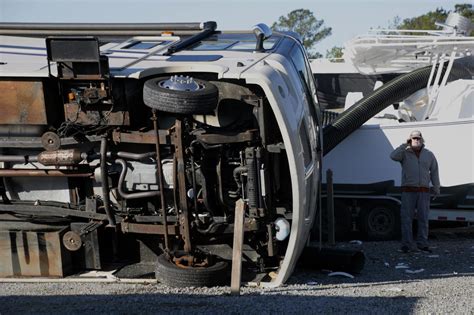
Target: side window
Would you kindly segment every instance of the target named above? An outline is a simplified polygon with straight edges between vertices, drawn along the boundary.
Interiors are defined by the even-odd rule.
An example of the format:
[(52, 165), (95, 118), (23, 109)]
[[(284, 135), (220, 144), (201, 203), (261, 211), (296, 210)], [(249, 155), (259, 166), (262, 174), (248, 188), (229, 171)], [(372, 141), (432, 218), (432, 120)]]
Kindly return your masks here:
[(308, 100), (310, 103), (310, 112), (316, 121), (319, 119), (318, 115), (319, 111), (318, 103), (316, 97), (316, 90), (315, 85), (313, 79), (311, 69), (307, 61), (304, 53), (299, 45), (295, 45), (292, 49), (290, 53), (291, 58), (294, 65), (299, 74), (303, 84), (304, 84)]
[[(311, 71), (309, 71), (310, 68), (308, 64), (304, 53), (299, 45), (295, 45), (292, 49), (290, 53), (291, 58), (292, 62), (298, 73), (305, 90), (306, 97), (308, 101), (309, 112), (313, 119), (313, 121), (308, 123), (308, 127), (311, 129), (317, 129), (310, 132), (314, 132), (319, 133), (318, 125), (320, 125), (319, 120), (319, 109), (318, 104), (316, 98), (316, 92), (314, 83)], [(318, 144), (316, 145), (319, 149), (320, 145), (319, 140), (319, 136), (315, 136), (314, 140)]]

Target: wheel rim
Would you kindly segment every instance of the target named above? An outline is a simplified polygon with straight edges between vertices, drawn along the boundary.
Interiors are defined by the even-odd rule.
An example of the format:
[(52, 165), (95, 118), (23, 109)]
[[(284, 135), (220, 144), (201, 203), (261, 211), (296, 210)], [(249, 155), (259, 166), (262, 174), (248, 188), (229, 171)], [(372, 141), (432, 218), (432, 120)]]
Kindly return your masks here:
[(207, 257), (198, 257), (191, 255), (184, 255), (177, 257), (173, 257), (171, 261), (173, 263), (178, 267), (184, 269), (206, 268), (209, 267), (209, 261)]
[(370, 230), (378, 234), (389, 234), (393, 228), (394, 224), (394, 218), (392, 214), (385, 209), (379, 208), (377, 209), (373, 209), (370, 214), (368, 220), (369, 230)]
[(194, 78), (187, 76), (181, 76), (175, 75), (166, 80), (162, 81), (158, 83), (160, 87), (167, 89), (179, 91), (192, 91), (190, 92), (202, 90), (205, 87), (201, 84), (198, 84), (194, 79)]

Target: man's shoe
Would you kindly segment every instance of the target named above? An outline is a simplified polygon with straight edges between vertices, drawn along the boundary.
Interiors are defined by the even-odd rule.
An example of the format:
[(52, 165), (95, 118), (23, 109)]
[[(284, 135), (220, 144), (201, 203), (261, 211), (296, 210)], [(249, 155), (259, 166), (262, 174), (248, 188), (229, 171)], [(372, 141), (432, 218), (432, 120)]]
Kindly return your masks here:
[(427, 246), (418, 246), (418, 249), (423, 252), (428, 253), (432, 253), (432, 250)]
[(408, 253), (410, 251), (409, 247), (404, 245), (405, 246), (403, 246), (397, 251), (404, 253)]

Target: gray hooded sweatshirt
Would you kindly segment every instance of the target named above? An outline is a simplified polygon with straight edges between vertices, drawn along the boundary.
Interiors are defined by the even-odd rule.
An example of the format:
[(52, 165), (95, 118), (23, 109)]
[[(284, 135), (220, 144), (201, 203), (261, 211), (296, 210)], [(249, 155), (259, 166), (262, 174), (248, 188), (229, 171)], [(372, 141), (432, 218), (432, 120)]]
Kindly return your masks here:
[(435, 193), (439, 194), (440, 188), (440, 184), (437, 160), (436, 159), (433, 153), (422, 146), (419, 156), (418, 158), (416, 154), (408, 144), (404, 143), (393, 151), (390, 156), (392, 160), (400, 162), (402, 166), (402, 178), (401, 183), (402, 187), (421, 187), (430, 188), (430, 180), (433, 186)]

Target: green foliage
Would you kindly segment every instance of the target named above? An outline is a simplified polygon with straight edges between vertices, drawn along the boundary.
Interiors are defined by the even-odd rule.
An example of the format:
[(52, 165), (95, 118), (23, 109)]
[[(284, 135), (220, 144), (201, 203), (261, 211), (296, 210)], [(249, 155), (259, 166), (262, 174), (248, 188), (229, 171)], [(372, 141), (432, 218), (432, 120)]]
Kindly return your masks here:
[(343, 47), (334, 46), (329, 50), (326, 51), (326, 58), (331, 59), (342, 58), (343, 56)]
[[(389, 26), (390, 28), (403, 29), (428, 30), (433, 30), (438, 28), (435, 24), (435, 22), (444, 22), (451, 11), (448, 11), (442, 8), (436, 8), (436, 11), (431, 11), (425, 14), (412, 18), (408, 18), (401, 21), (398, 16), (393, 19)], [(474, 11), (471, 4), (464, 3), (466, 4), (456, 4), (454, 7), (454, 12), (459, 14), (465, 17), (470, 19), (474, 25)], [(472, 37), (474, 35), (474, 31), (470, 33)]]
[(417, 17), (404, 19), (397, 28), (400, 29), (428, 30), (433, 30), (439, 28), (435, 24), (435, 22), (441, 22), (445, 21), (448, 15), (448, 11), (447, 11), (442, 8), (438, 8), (434, 11), (431, 11), (425, 14), (421, 15)]
[(272, 25), (272, 29), (278, 31), (291, 31), (300, 35), (304, 46), (308, 50), (308, 54), (313, 58), (317, 58), (323, 56), (319, 53), (311, 50), (315, 44), (331, 34), (332, 28), (324, 26), (324, 19), (317, 19), (314, 15), (312, 11), (305, 9), (292, 10), (287, 16), (280, 16), (277, 22)]

